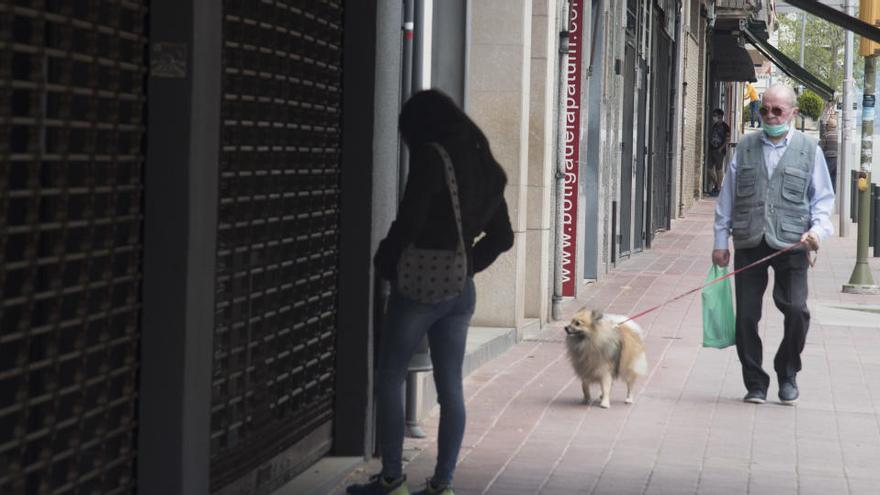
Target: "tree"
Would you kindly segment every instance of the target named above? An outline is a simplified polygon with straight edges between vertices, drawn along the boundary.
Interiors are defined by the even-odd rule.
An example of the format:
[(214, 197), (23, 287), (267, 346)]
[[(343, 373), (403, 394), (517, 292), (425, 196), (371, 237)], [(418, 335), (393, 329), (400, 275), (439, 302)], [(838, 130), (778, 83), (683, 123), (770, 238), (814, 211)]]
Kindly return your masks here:
[(806, 90), (797, 98), (797, 104), (800, 113), (809, 117), (814, 120), (818, 120), (820, 117), (825, 106), (825, 102), (816, 94), (812, 91)]
[[(807, 13), (804, 41), (804, 68), (835, 89), (838, 95), (842, 94), (844, 71), (843, 67), (845, 34), (844, 29)], [(790, 58), (799, 62), (800, 54), (801, 28), (802, 24), (801, 15), (796, 12), (778, 16), (778, 43), (777, 48)], [(862, 57), (854, 56), (854, 77), (857, 84), (861, 88), (864, 62)], [(856, 35), (854, 44), (856, 55), (859, 44), (859, 37)]]

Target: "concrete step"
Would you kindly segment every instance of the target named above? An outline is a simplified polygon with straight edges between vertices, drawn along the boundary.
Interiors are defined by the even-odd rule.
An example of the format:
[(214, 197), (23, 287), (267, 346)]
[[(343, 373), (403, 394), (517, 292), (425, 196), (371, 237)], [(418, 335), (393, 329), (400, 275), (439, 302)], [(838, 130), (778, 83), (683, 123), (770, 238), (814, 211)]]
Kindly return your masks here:
[(363, 463), (363, 459), (359, 457), (325, 457), (278, 490), (272, 495), (324, 495), (331, 492), (336, 484), (356, 468)]
[[(473, 327), (469, 329), (462, 374), (466, 376), (487, 362), (503, 353), (511, 347), (516, 344), (516, 329), (512, 328), (486, 327)], [(427, 417), (436, 404), (437, 396), (431, 372), (416, 374), (419, 381), (418, 402), (416, 417), (420, 419)]]

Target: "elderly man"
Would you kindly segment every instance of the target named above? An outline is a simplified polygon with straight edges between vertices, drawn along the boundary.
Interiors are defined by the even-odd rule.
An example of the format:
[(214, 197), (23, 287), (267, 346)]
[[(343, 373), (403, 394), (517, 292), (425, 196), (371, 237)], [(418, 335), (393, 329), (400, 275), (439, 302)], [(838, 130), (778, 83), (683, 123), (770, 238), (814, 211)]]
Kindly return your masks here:
[(734, 268), (740, 268), (803, 241), (803, 245), (736, 275), (736, 345), (747, 393), (743, 400), (760, 404), (765, 401), (770, 378), (762, 367), (762, 342), (758, 332), (763, 297), (768, 281), (768, 266), (772, 266), (774, 275), (773, 300), (784, 316), (784, 335), (774, 359), (774, 367), (778, 380), (780, 402), (793, 405), (799, 396), (795, 375), (801, 370), (800, 355), (805, 343), (810, 317), (806, 302), (807, 290), (808, 249), (817, 250), (820, 240), (834, 232), (830, 219), (834, 196), (824, 157), (815, 140), (798, 131), (791, 125), (798, 111), (795, 94), (789, 86), (777, 85), (765, 91), (760, 108), (762, 131), (748, 134), (738, 144), (716, 206), (713, 263), (725, 267), (729, 262), (728, 237), (732, 234), (735, 251)]

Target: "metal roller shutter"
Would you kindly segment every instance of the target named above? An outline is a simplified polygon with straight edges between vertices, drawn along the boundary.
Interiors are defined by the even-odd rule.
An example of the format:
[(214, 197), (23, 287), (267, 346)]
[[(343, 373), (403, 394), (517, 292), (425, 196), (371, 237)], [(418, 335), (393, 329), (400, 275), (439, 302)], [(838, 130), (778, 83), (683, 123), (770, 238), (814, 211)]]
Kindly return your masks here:
[(330, 1), (224, 1), (222, 136), (211, 434), (211, 466), (212, 490), (224, 486), (292, 445), (332, 417), (339, 236), (340, 161), (341, 155), (342, 3)]
[(131, 493), (134, 488), (136, 411), (140, 307), (143, 143), (145, 128), (145, 5), (135, 1), (0, 1), (0, 283), (0, 493)]

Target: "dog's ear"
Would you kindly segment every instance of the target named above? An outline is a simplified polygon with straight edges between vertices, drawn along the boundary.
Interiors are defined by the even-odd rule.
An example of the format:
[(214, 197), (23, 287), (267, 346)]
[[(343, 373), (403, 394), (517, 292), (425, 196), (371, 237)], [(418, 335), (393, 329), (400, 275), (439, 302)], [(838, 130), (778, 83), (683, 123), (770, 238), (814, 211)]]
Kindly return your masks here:
[(592, 310), (591, 315), (593, 321), (598, 321), (602, 319), (604, 315), (601, 311), (596, 310)]

